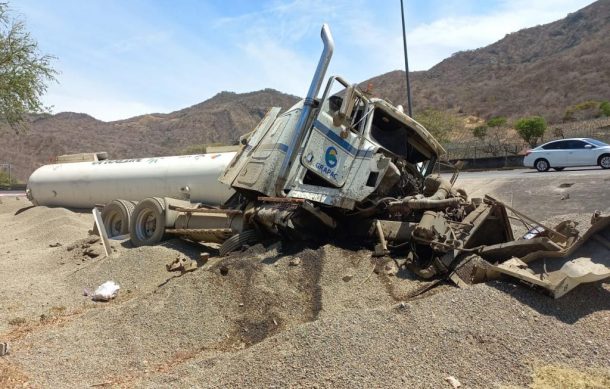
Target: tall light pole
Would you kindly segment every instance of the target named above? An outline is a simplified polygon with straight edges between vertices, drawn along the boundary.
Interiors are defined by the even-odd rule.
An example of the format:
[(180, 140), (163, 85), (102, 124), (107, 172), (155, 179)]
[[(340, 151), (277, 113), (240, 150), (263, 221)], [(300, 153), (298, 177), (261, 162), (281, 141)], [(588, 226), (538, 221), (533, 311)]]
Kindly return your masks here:
[(404, 55), (405, 63), (406, 83), (407, 91), (408, 113), (411, 118), (412, 116), (412, 107), (410, 87), (409, 76), (409, 70), (407, 50), (407, 39), (405, 25), (405, 20), (404, 11), (403, 0), (400, 1), (401, 7), (402, 26), (403, 36), (403, 41)]

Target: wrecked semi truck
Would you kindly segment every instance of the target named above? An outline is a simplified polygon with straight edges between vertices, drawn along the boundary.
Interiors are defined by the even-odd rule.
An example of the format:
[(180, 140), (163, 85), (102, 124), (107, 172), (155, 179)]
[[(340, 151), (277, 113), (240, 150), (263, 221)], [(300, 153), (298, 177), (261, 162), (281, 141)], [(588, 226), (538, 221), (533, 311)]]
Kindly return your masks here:
[[(446, 151), (425, 128), (389, 102), (375, 97), (337, 76), (330, 77), (322, 94), (318, 97), (335, 45), (327, 25), (321, 30), (324, 49), (305, 99), (281, 114), (279, 108), (272, 108), (253, 131), (242, 138), (242, 146), (220, 176), (220, 181), (236, 192), (219, 208), (171, 198), (150, 197), (136, 205), (130, 220), (130, 238), (135, 246), (155, 244), (166, 236), (178, 236), (192, 240), (219, 243), (221, 256), (260, 241), (275, 239), (314, 239), (320, 241), (350, 239), (375, 245), (375, 254), (400, 258), (401, 264), (422, 278), (450, 279), (458, 285), (485, 280), (504, 274), (545, 289), (555, 297), (559, 297), (580, 283), (596, 281), (610, 276), (610, 267), (591, 258), (580, 258), (578, 250), (588, 244), (610, 245), (610, 218), (599, 215), (593, 218), (591, 228), (581, 238), (573, 222), (567, 221), (552, 227), (544, 226), (491, 197), (469, 198), (466, 192), (455, 187), (457, 171), (450, 180), (432, 173)], [(549, 273), (545, 267), (537, 275), (528, 266), (528, 262), (545, 258), (561, 258), (566, 263)], [(533, 230), (525, 239), (515, 239), (509, 217), (518, 220)]]
[[(374, 255), (382, 256), (388, 254), (413, 273), (425, 279), (448, 279), (459, 285), (487, 280), (504, 274), (541, 288), (558, 298), (581, 282), (591, 282), (610, 277), (610, 217), (597, 214), (591, 219), (591, 227), (580, 235), (573, 221), (565, 221), (556, 226), (545, 226), (492, 197), (470, 198), (466, 192), (456, 187), (457, 169), (450, 180), (433, 173), (446, 152), (425, 128), (404, 113), (402, 109), (372, 95), (338, 76), (330, 77), (320, 97), (324, 77), (334, 49), (332, 36), (326, 24), (322, 29), (324, 49), (305, 99), (281, 114), (279, 108), (272, 108), (253, 131), (243, 136), (238, 153), (89, 162), (47, 165), (34, 172), (28, 182), (27, 195), (34, 204), (71, 207), (93, 207), (103, 203), (102, 221), (109, 236), (129, 234), (134, 246), (157, 244), (167, 235), (220, 244), (221, 256), (260, 241), (306, 239), (322, 241), (350, 240), (374, 247)], [(514, 239), (510, 218), (526, 225), (531, 231), (526, 236)]]

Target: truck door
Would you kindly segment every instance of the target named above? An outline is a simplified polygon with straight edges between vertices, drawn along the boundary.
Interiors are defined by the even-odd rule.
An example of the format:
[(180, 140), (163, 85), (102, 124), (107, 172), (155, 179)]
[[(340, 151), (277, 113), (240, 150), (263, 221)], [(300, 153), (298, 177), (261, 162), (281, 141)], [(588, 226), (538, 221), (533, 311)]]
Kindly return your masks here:
[[(329, 86), (317, 117), (313, 121), (313, 127), (302, 154), (301, 163), (312, 172), (319, 176), (335, 187), (342, 187), (345, 183), (350, 169), (356, 157), (362, 157), (365, 152), (360, 151), (358, 147), (362, 139), (362, 134), (357, 128), (361, 123), (364, 107), (360, 105), (360, 99), (357, 95), (353, 95), (354, 102), (353, 117), (347, 118), (339, 123), (333, 121), (343, 102), (345, 93), (331, 93), (336, 87)], [(339, 89), (345, 89), (346, 85), (336, 79), (330, 80), (338, 85)]]

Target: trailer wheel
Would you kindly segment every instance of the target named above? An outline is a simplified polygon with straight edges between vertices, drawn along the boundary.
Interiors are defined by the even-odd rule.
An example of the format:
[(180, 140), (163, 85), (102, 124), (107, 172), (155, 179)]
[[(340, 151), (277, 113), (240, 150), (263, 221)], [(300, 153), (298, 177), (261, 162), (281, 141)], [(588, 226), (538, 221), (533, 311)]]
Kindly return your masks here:
[(132, 244), (137, 247), (142, 246), (153, 245), (159, 242), (164, 238), (165, 232), (165, 208), (163, 199), (159, 198), (148, 198), (138, 203), (133, 212), (130, 225), (130, 236)]
[(135, 207), (135, 203), (131, 201), (116, 199), (107, 204), (102, 210), (101, 215), (108, 237), (111, 238), (122, 235), (128, 234), (130, 230), (131, 217)]
[(219, 251), (219, 255), (224, 256), (232, 252), (242, 248), (245, 245), (251, 245), (256, 243), (260, 241), (259, 233), (255, 230), (247, 230), (234, 235), (221, 244)]

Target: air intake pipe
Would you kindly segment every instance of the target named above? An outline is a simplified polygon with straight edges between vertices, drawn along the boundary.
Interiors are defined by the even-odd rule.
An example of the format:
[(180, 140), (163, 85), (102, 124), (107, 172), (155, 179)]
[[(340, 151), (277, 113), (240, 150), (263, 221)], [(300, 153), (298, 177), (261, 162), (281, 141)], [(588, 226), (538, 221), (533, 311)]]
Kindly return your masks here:
[(291, 167), (298, 153), (298, 149), (302, 143), (311, 112), (314, 105), (314, 100), (320, 89), (334, 50), (334, 41), (328, 25), (323, 23), (321, 33), (321, 37), (324, 44), (324, 48), (308, 91), (301, 114), (295, 128), (294, 135), (290, 141), (287, 151), (280, 168), (278, 177), (276, 182), (275, 191), (278, 196), (285, 196), (284, 189)]

